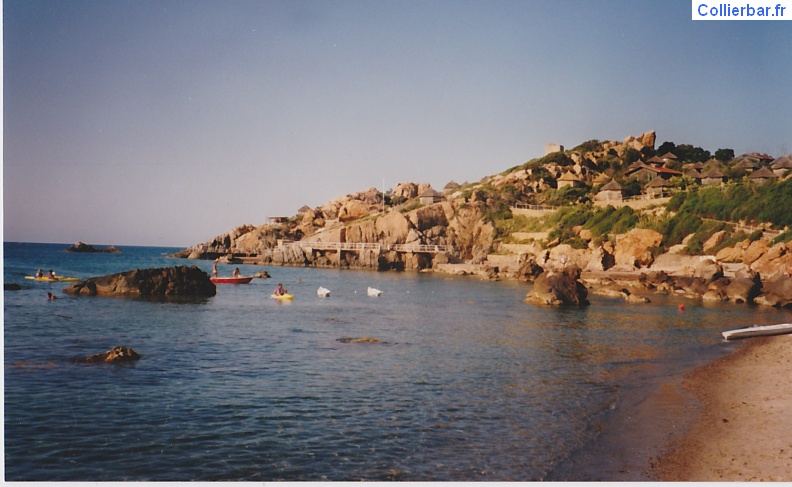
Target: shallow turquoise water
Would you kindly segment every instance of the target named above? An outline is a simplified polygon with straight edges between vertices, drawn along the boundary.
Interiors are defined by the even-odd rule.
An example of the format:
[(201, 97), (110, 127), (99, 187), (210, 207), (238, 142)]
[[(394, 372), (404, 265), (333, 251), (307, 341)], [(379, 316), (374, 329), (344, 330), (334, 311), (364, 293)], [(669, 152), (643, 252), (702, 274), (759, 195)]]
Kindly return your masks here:
[[(745, 324), (779, 322), (786, 312), (745, 306), (704, 306), (687, 300), (685, 313), (678, 312), (674, 298), (657, 297), (652, 305), (628, 305), (620, 301), (592, 297), (592, 306), (582, 309), (535, 307), (521, 302), (530, 285), (420, 274), (267, 267), (273, 278), (239, 286), (219, 286), (217, 296), (195, 303), (164, 303), (117, 298), (68, 297), (59, 291), (66, 285), (24, 281), (37, 267), (83, 278), (140, 268), (195, 264), (209, 272), (212, 262), (169, 259), (163, 254), (174, 249), (123, 247), (120, 255), (64, 253), (65, 244), (4, 244), (5, 282), (20, 282), (26, 289), (4, 293), (5, 463), (7, 480), (74, 481), (166, 480), (538, 480), (549, 476), (560, 460), (596, 441), (600, 425), (619, 411), (623, 395), (647, 392), (639, 386), (649, 378), (692, 367), (734, 347), (719, 340), (721, 330)], [(125, 366), (72, 364), (68, 359), (105, 351), (117, 345), (129, 346), (142, 355), (140, 362)], [(290, 304), (268, 298), (278, 281), (296, 296)], [(356, 344), (339, 342), (344, 337), (375, 337), (381, 343)], [(378, 299), (366, 296), (368, 285), (384, 291)], [(331, 289), (331, 298), (316, 297), (319, 285)], [(238, 266), (249, 276), (262, 267)], [(46, 291), (53, 291), (61, 298), (48, 303)], [(234, 266), (221, 266), (220, 274), (230, 274)]]

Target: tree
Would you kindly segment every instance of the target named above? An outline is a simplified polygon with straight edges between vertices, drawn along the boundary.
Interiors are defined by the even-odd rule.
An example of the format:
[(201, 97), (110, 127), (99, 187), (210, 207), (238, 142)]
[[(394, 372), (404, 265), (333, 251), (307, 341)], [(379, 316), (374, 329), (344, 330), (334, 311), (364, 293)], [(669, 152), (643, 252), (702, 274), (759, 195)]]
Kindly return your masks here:
[(630, 147), (625, 150), (623, 154), (623, 159), (625, 164), (628, 165), (633, 163), (637, 161), (641, 158), (641, 152), (635, 149)]
[(680, 161), (699, 162), (704, 162), (711, 158), (710, 152), (700, 147), (695, 147), (689, 144), (681, 144), (676, 146), (674, 153), (679, 159)]
[(735, 154), (733, 149), (724, 148), (726, 149), (719, 149), (715, 151), (714, 157), (718, 160), (725, 162), (729, 161), (734, 159)]
[(657, 148), (656, 153), (659, 155), (663, 155), (669, 152), (674, 153), (676, 149), (676, 145), (672, 142), (668, 141), (666, 141)]

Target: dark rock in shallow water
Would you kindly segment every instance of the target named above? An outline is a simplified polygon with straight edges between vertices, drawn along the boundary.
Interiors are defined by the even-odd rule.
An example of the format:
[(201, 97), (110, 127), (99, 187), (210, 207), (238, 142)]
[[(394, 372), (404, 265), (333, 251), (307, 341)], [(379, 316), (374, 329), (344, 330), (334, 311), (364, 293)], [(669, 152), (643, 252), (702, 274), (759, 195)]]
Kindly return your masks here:
[(210, 281), (210, 276), (196, 266), (178, 266), (167, 268), (141, 269), (88, 279), (66, 287), (63, 291), (68, 294), (79, 295), (123, 296), (142, 297), (208, 297), (216, 295), (216, 285)]
[(136, 361), (140, 359), (140, 355), (130, 348), (121, 346), (117, 346), (111, 350), (83, 358), (77, 358), (72, 360), (73, 362), (80, 363), (123, 363)]
[(14, 291), (15, 290), (20, 290), (24, 288), (20, 285), (16, 283), (4, 283), (4, 290)]
[(755, 300), (756, 304), (784, 308), (792, 308), (792, 277), (785, 274), (779, 274), (763, 282), (762, 286), (761, 293)]
[(579, 268), (574, 267), (567, 268), (560, 272), (549, 271), (541, 274), (536, 280), (532, 289), (527, 295), (525, 301), (532, 304), (551, 305), (575, 305), (582, 306), (590, 304), (587, 298), (588, 292), (584, 284), (580, 281), (581, 271)]

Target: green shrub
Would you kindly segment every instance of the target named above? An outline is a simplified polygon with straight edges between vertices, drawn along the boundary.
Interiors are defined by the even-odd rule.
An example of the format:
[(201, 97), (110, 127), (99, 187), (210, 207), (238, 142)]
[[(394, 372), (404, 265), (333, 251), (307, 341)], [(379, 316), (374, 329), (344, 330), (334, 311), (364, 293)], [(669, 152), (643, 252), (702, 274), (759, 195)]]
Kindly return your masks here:
[(698, 217), (690, 213), (680, 212), (665, 222), (660, 229), (663, 236), (663, 243), (664, 247), (668, 248), (674, 245), (680, 244), (685, 237), (697, 231), (702, 224), (702, 220)]
[(792, 241), (792, 228), (791, 230), (787, 230), (787, 231), (774, 238), (770, 244), (775, 245), (779, 243), (785, 243), (791, 241)]

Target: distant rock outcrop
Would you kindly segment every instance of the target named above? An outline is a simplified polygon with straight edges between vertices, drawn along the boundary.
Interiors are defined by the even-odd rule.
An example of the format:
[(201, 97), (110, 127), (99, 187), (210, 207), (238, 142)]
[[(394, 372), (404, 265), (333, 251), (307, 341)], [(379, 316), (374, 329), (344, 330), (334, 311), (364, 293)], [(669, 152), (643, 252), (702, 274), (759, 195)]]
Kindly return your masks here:
[(126, 272), (87, 279), (69, 286), (63, 290), (66, 294), (83, 295), (150, 297), (207, 297), (216, 295), (216, 287), (207, 274), (196, 266), (187, 267), (182, 266), (168, 268), (138, 269)]
[(121, 253), (121, 251), (114, 246), (110, 246), (103, 248), (97, 248), (91, 245), (86, 244), (82, 242), (78, 242), (73, 245), (66, 248), (65, 251), (69, 252), (88, 253)]

